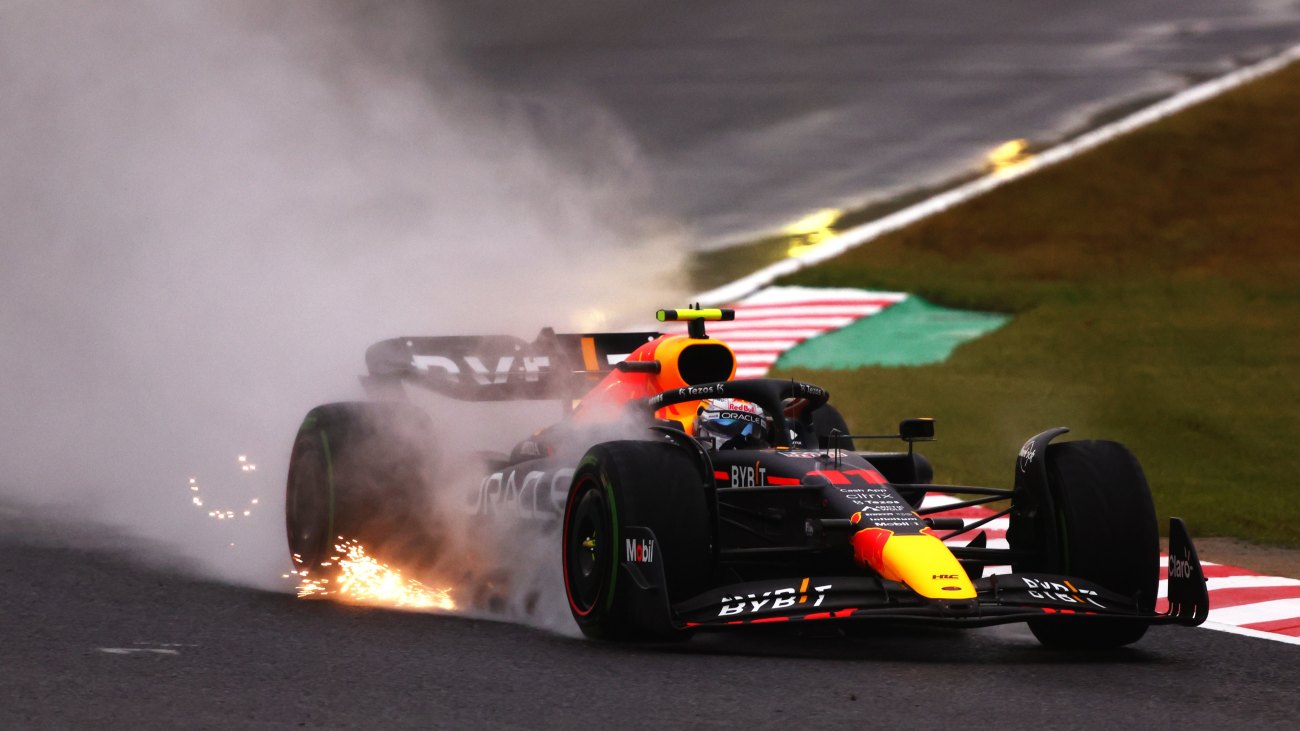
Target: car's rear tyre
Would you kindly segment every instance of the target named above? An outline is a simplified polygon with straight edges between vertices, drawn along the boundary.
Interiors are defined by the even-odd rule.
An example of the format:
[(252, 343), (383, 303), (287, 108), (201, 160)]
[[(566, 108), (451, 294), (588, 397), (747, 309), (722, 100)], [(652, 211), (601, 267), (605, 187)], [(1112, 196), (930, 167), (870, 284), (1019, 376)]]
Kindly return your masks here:
[(428, 525), (432, 516), (429, 491), (433, 466), (433, 425), (426, 414), (412, 405), (398, 402), (346, 402), (322, 405), (311, 410), (302, 423), (292, 448), (286, 491), (286, 526), (289, 549), (298, 570), (315, 579), (328, 578), (338, 572), (337, 562), (330, 562), (342, 540), (357, 540), (370, 554), (389, 561), (429, 551), (435, 541)]
[[(1109, 441), (1075, 441), (1049, 445), (1046, 453), (1047, 483), (1055, 516), (1038, 518), (1054, 520), (1054, 530), (1037, 534), (1041, 536), (1055, 536), (1056, 559), (1044, 559), (1053, 552), (1045, 551), (1012, 567), (1017, 571), (1055, 573), (1087, 579), (1113, 591), (1137, 598), (1139, 610), (1147, 614), (1154, 610), (1158, 582), (1159, 535), (1153, 502), (1145, 476), (1135, 456), (1124, 445)], [(1148, 625), (1140, 622), (1087, 619), (1054, 618), (1029, 621), (1030, 630), (1045, 646), (1074, 649), (1119, 647), (1135, 642), (1145, 634)]]
[[(707, 588), (711, 571), (710, 518), (701, 476), (692, 457), (675, 444), (643, 441), (618, 441), (597, 445), (588, 451), (575, 474), (566, 505), (562, 540), (565, 589), (574, 619), (586, 636), (610, 640), (680, 639), (684, 635), (673, 627), (668, 603), (695, 596)], [(662, 563), (666, 600), (654, 601), (623, 568), (626, 534), (630, 528), (645, 528), (653, 532), (657, 557)]]

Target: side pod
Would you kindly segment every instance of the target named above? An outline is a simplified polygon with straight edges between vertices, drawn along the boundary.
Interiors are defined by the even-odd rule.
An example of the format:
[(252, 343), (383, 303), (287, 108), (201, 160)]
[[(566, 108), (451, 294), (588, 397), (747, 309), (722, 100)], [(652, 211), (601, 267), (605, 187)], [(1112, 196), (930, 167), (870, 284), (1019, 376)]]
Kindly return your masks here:
[(1205, 622), (1210, 609), (1207, 586), (1200, 561), (1184, 522), (1180, 518), (1172, 517), (1170, 521), (1168, 561), (1168, 616), (1174, 617), (1180, 625), (1196, 626)]

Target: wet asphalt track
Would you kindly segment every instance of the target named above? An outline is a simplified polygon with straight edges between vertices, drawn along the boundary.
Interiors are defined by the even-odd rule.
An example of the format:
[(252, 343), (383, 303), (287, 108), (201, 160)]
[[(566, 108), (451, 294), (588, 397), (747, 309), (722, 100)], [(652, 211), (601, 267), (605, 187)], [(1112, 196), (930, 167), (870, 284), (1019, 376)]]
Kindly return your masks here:
[(1156, 628), (1135, 648), (1095, 655), (1065, 655), (1042, 650), (1024, 628), (1010, 627), (965, 632), (882, 629), (864, 638), (712, 635), (669, 647), (613, 646), (555, 635), (523, 626), (453, 617), (354, 608), (179, 578), (173, 571), (141, 568), (102, 550), (61, 548), (26, 526), (17, 538), (12, 522), (1, 525), (0, 614), (5, 627), (0, 654), (0, 728), (82, 727), (133, 728), (351, 727), (358, 728), (616, 728), (937, 727), (975, 725), (1017, 728), (1116, 726), (1122, 728), (1293, 728), (1300, 677), (1300, 647), (1204, 630)]
[[(703, 242), (734, 240), (745, 234), (764, 233), (822, 207), (850, 207), (903, 190), (944, 181), (979, 166), (989, 149), (1012, 138), (1048, 142), (1088, 124), (1091, 117), (1120, 105), (1171, 93), (1193, 82), (1300, 42), (1300, 4), (1291, 0), (1141, 0), (950, 2), (724, 0), (679, 2), (674, 0), (553, 0), (542, 5), (505, 0), (434, 2), (440, 46), (471, 70), (482, 87), (523, 100), (552, 143), (578, 157), (631, 155), (653, 191), (652, 208), (688, 225)], [(618, 129), (630, 144), (618, 144)]]

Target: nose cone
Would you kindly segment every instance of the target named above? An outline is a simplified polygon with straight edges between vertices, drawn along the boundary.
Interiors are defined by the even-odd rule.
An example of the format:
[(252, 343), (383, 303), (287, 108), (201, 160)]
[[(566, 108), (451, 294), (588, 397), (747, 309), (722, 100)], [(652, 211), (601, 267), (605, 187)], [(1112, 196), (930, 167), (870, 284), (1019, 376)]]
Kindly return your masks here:
[(964, 569), (946, 546), (935, 536), (928, 532), (898, 535), (884, 528), (867, 528), (855, 533), (851, 540), (857, 562), (873, 569), (885, 579), (903, 583), (921, 596), (932, 599), (970, 599), (976, 596), (975, 589)]

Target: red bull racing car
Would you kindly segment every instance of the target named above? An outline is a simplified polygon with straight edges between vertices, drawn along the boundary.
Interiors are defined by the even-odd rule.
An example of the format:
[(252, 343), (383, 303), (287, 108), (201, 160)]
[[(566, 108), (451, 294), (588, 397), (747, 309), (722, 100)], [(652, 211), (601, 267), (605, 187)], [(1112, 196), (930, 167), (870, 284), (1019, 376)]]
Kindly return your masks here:
[[(415, 553), (440, 549), (433, 493), (441, 478), (428, 415), (404, 400), (404, 386), (419, 386), (459, 399), (482, 401), (554, 399), (564, 404), (564, 418), (519, 443), (510, 453), (483, 456), (462, 523), (489, 525), (494, 515), (555, 527), (566, 598), (576, 624), (592, 638), (640, 640), (689, 637), (694, 632), (779, 624), (887, 621), (970, 627), (1025, 621), (1042, 644), (1065, 647), (1114, 647), (1135, 642), (1153, 624), (1200, 625), (1209, 609), (1202, 569), (1182, 520), (1171, 518), (1166, 611), (1156, 613), (1159, 566), (1158, 528), (1149, 488), (1136, 458), (1118, 442), (1054, 440), (1068, 429), (1052, 428), (1027, 440), (1015, 460), (1013, 485), (1005, 488), (933, 484), (931, 465), (913, 446), (934, 437), (931, 419), (904, 419), (895, 435), (852, 435), (824, 389), (813, 384), (768, 378), (735, 380), (736, 358), (729, 345), (706, 334), (705, 321), (734, 318), (730, 309), (660, 310), (660, 321), (686, 320), (687, 333), (541, 334), (532, 344), (510, 337), (413, 337), (382, 341), (369, 348), (364, 383), (373, 401), (321, 405), (308, 414), (294, 444), (286, 492), (289, 548), (304, 573), (328, 577), (330, 548), (340, 535)], [(990, 547), (981, 528), (1001, 517), (1008, 518), (1007, 547)], [(995, 506), (987, 517), (965, 520), (937, 515), (959, 507)], [(859, 451), (861, 444), (885, 437), (906, 443), (905, 451)], [(958, 497), (958, 501), (928, 508), (922, 502), (931, 492)]]

